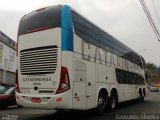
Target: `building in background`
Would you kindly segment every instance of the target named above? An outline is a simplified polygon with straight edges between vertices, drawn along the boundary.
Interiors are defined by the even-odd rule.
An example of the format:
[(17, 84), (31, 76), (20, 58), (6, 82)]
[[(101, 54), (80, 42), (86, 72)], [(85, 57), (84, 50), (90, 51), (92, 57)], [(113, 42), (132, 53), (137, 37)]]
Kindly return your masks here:
[(4, 34), (4, 33), (0, 31), (0, 82), (9, 82), (14, 83), (15, 81), (16, 63), (16, 42), (15, 42), (10, 38)]

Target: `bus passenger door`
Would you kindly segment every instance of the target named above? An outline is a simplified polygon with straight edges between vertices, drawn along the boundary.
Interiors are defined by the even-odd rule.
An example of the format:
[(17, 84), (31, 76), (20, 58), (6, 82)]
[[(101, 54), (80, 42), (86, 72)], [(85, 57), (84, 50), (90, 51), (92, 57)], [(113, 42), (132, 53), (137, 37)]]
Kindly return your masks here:
[(77, 60), (75, 60), (75, 65), (74, 63), (75, 69), (74, 67), (75, 71), (74, 76), (73, 86), (74, 84), (73, 89), (73, 109), (77, 109), (86, 110), (86, 103), (87, 83), (86, 68), (86, 64), (84, 62)]

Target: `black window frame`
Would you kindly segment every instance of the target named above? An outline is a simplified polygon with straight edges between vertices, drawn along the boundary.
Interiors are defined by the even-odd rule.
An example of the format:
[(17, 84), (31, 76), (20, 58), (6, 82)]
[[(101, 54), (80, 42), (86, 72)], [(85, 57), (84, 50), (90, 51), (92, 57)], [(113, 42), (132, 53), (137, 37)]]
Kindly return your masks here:
[(115, 71), (116, 75), (116, 79), (119, 84), (124, 84), (139, 85), (145, 85), (145, 78), (144, 78), (140, 75), (136, 73), (131, 72), (116, 68)]

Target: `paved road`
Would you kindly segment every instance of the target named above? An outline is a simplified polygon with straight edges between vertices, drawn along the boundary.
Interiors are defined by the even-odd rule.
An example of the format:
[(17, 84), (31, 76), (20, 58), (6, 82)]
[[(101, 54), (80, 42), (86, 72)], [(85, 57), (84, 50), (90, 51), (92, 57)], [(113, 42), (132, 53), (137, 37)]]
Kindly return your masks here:
[[(10, 108), (7, 110), (0, 110), (0, 116), (1, 114), (0, 120), (5, 120), (6, 116), (12, 118), (17, 118), (20, 120), (62, 120), (66, 119), (71, 120), (108, 120), (129, 119), (133, 119), (138, 120), (136, 119), (144, 120), (144, 119), (148, 120), (153, 119), (151, 120), (156, 120), (156, 119), (160, 120), (160, 92), (152, 92), (150, 95), (150, 96), (145, 99), (145, 102), (140, 103), (136, 103), (133, 101), (131, 101), (123, 103), (120, 104), (116, 112), (107, 112), (104, 114), (100, 116), (95, 115), (92, 111), (77, 111), (59, 112), (52, 110), (42, 110), (34, 109), (18, 108), (14, 107)], [(13, 119), (16, 120), (17, 120), (17, 119)]]

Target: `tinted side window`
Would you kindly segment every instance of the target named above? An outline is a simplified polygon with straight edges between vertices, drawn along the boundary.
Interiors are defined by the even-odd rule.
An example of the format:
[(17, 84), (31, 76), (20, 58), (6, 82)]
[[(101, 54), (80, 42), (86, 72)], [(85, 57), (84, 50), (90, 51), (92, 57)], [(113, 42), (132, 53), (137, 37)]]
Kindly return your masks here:
[(118, 69), (116, 69), (116, 74), (117, 82), (120, 84), (137, 84), (144, 85), (145, 83), (144, 82), (144, 78), (138, 74), (136, 73), (129, 72), (124, 70)]
[(123, 45), (119, 43), (121, 42), (119, 42), (110, 35), (105, 32), (102, 30), (98, 28), (99, 36), (99, 41), (101, 45), (99, 46), (106, 50), (119, 56), (121, 56), (125, 54), (127, 52), (129, 52), (124, 48), (126, 47), (122, 46)]
[(74, 11), (72, 11), (73, 27), (74, 25), (75, 34), (77, 35), (84, 40), (89, 43), (97, 46), (105, 50), (114, 54), (130, 61), (136, 64), (137, 64), (142, 67), (141, 60), (140, 61), (140, 56), (135, 53), (135, 52), (119, 41), (110, 35), (99, 28), (97, 27), (93, 24), (84, 18)]
[(19, 26), (19, 30), (18, 35), (21, 35), (29, 32), (30, 31), (41, 28), (48, 28), (61, 27), (61, 7), (50, 7), (37, 11), (32, 12), (23, 17), (21, 21)]
[(127, 84), (129, 79), (129, 76), (126, 71), (123, 71), (123, 80), (124, 84)]
[(140, 85), (144, 85), (145, 84), (144, 79), (144, 78), (139, 75), (137, 75), (136, 78), (137, 80)]
[(123, 80), (123, 72), (121, 70), (117, 69), (116, 70), (116, 76), (118, 83), (123, 84), (124, 83)]
[(74, 25), (75, 34), (77, 35), (84, 40), (89, 43), (94, 45), (98, 46), (98, 37), (97, 28), (92, 24), (84, 18), (77, 14), (76, 12), (72, 11), (73, 27)]

